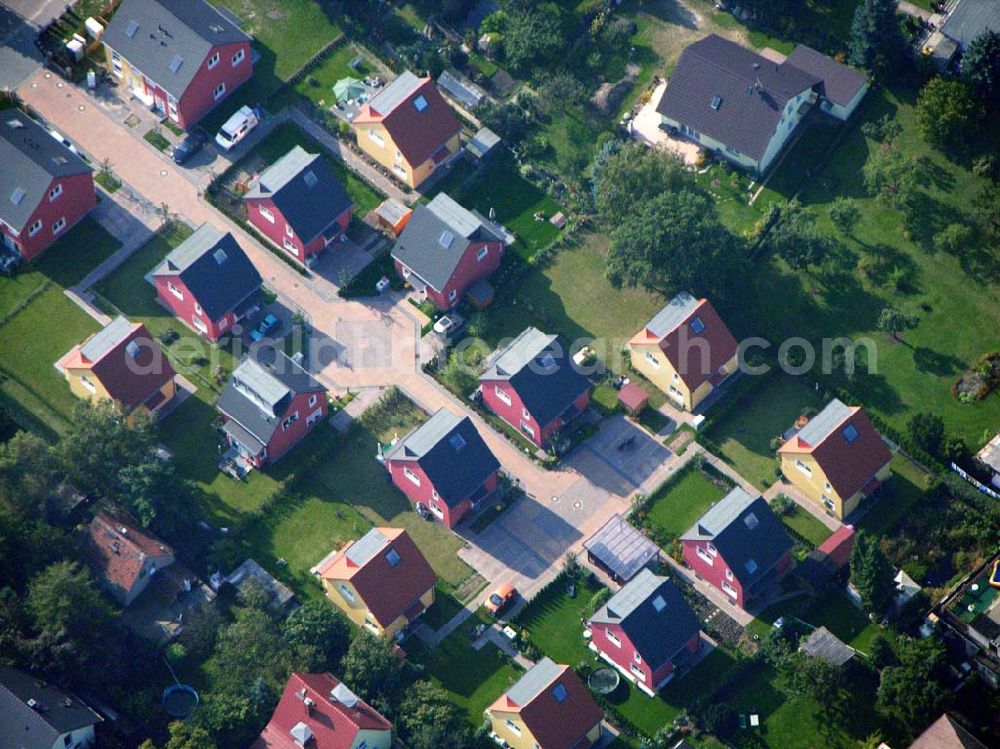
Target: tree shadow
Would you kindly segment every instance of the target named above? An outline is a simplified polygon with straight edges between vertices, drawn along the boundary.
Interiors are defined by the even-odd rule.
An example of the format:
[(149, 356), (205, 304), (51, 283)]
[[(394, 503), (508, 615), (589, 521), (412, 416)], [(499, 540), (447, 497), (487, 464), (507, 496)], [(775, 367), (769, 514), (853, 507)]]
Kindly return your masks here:
[(676, 0), (661, 0), (657, 2), (643, 4), (642, 11), (651, 16), (667, 23), (681, 26), (690, 30), (699, 30), (698, 17), (686, 7)]
[(952, 375), (961, 370), (964, 365), (962, 360), (952, 355), (945, 354), (922, 346), (914, 348), (913, 355), (914, 365), (918, 371), (941, 376)]
[(941, 191), (949, 193), (953, 190), (956, 182), (955, 175), (926, 155), (918, 159), (917, 177), (920, 185), (925, 187), (932, 186)]
[(922, 191), (916, 191), (909, 201), (904, 210), (904, 225), (909, 233), (911, 241), (927, 251), (934, 251), (933, 239), (937, 233), (956, 220), (955, 210), (950, 206)]
[(973, 247), (969, 247), (959, 258), (960, 265), (967, 275), (979, 285), (988, 286), (991, 282), (1000, 277), (1000, 247), (991, 247), (984, 242)]

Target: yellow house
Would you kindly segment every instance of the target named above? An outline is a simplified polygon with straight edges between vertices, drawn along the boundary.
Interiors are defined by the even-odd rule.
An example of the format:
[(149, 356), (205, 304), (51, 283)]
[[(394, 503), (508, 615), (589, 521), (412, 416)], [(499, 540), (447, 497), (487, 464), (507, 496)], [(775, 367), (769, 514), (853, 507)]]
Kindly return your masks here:
[(682, 292), (673, 299), (630, 339), (628, 344), (632, 366), (667, 395), (677, 407), (692, 411), (716, 388), (738, 368), (738, 344), (711, 304), (707, 299), (695, 299), (690, 293)]
[(892, 454), (860, 407), (849, 407), (836, 398), (781, 446), (778, 451), (784, 476), (805, 495), (825, 508), (829, 513), (842, 520), (857, 508), (863, 497), (870, 495), (889, 477)]
[(602, 736), (603, 712), (579, 678), (570, 666), (557, 664), (546, 656), (527, 672), (484, 712), (490, 722), (493, 739), (502, 745), (516, 749), (574, 749), (578, 747), (588, 747), (599, 742)]
[(310, 571), (319, 578), (329, 600), (355, 624), (381, 636), (392, 637), (432, 605), (434, 598), (435, 573), (405, 530), (400, 528), (375, 527), (358, 540), (349, 542), (341, 549), (330, 554)]
[(460, 138), (461, 124), (430, 78), (417, 78), (411, 71), (406, 71), (360, 108), (352, 122), (359, 148), (411, 188), (417, 187), (439, 168), (460, 154)]
[(73, 394), (84, 400), (111, 401), (119, 402), (131, 419), (137, 414), (150, 414), (162, 410), (176, 395), (175, 372), (159, 346), (142, 323), (132, 323), (120, 315), (103, 329), (72, 349), (58, 363)]

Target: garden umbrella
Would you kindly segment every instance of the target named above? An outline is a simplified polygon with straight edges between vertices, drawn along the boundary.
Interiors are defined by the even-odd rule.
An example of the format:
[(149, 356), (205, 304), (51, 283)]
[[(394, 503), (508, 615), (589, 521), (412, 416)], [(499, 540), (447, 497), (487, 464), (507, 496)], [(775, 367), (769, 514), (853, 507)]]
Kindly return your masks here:
[(336, 82), (332, 88), (334, 94), (338, 101), (342, 102), (352, 100), (357, 98), (366, 92), (365, 86), (358, 80), (352, 77), (346, 77)]

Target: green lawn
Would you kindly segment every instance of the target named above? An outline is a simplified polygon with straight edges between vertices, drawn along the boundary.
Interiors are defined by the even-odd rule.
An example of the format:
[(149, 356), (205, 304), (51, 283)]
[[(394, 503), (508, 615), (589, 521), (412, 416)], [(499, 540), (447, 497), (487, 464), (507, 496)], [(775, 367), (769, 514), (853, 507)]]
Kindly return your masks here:
[(160, 131), (157, 126), (144, 133), (143, 138), (155, 148), (161, 152), (170, 146), (170, 142), (167, 139)]
[(879, 535), (891, 535), (910, 513), (917, 511), (918, 505), (923, 497), (927, 487), (927, 479), (924, 473), (903, 456), (896, 454), (891, 465), (892, 475), (879, 491), (875, 503), (858, 524), (861, 530)]
[(795, 505), (791, 513), (782, 517), (781, 521), (806, 539), (814, 546), (819, 546), (831, 535), (831, 531), (823, 523), (802, 507)]
[(692, 466), (683, 470), (683, 475), (664, 490), (659, 490), (653, 494), (645, 508), (649, 522), (661, 529), (672, 538), (676, 538), (689, 529), (710, 506), (724, 496), (725, 491), (712, 482), (703, 472)]
[(704, 172), (700, 170), (695, 176), (696, 183), (714, 197), (721, 221), (735, 234), (751, 229), (762, 216), (758, 202), (750, 206), (749, 199), (752, 193), (747, 190), (753, 178), (745, 172), (737, 169), (726, 163), (712, 163)]
[(435, 600), (431, 607), (427, 609), (421, 619), (423, 623), (436, 630), (442, 627), (465, 607), (447, 591), (436, 589), (435, 594)]
[[(773, 374), (763, 383), (750, 382), (738, 404), (732, 404), (724, 417), (707, 429), (706, 436), (720, 446), (721, 456), (734, 467), (740, 475), (762, 490), (767, 482), (774, 483), (777, 461), (770, 440), (781, 435), (794, 424), (797, 417), (808, 407), (817, 408), (821, 405), (813, 392), (799, 380), (785, 374)], [(744, 375), (750, 379), (754, 375)]]
[(592, 588), (587, 588), (577, 584), (575, 598), (568, 597), (566, 580), (561, 580), (543, 589), (517, 616), (516, 624), (528, 631), (530, 641), (556, 662), (574, 665), (593, 658), (593, 653), (587, 648), (587, 642), (583, 637), (583, 621), (591, 614), (590, 607), (593, 597), (603, 586), (598, 585)]
[[(331, 107), (337, 102), (332, 90), (336, 82), (346, 77), (362, 79), (376, 69), (367, 52), (355, 44), (345, 41), (336, 47), (332, 53), (295, 85), (294, 91), (321, 107)], [(362, 61), (353, 69), (349, 63), (360, 57)]]
[(835, 635), (854, 648), (866, 653), (873, 638), (881, 631), (881, 627), (872, 621), (841, 592), (836, 592), (818, 599), (806, 595), (783, 601), (768, 607), (752, 622), (748, 629), (751, 633), (764, 637), (775, 620), (781, 617), (796, 617), (813, 627), (825, 626)]

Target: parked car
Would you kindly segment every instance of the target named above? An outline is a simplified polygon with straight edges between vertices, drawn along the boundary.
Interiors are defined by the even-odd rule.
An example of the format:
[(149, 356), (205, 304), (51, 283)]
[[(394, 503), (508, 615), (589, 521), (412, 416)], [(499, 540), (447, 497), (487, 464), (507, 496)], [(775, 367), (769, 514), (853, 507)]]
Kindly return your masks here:
[(434, 324), (433, 331), (440, 336), (449, 338), (461, 330), (465, 324), (465, 319), (456, 313), (453, 312), (438, 319)]
[(225, 151), (229, 151), (250, 133), (259, 123), (259, 117), (256, 111), (248, 106), (244, 105), (223, 124), (215, 138), (217, 145)]
[(250, 336), (253, 341), (259, 341), (277, 328), (279, 324), (279, 320), (273, 313), (268, 313), (250, 332)]
[(513, 600), (516, 595), (516, 588), (509, 582), (500, 585), (489, 597), (484, 605), (487, 611), (495, 617)]
[(197, 130), (188, 134), (172, 151), (172, 158), (176, 164), (181, 165), (188, 161), (194, 155), (201, 150), (207, 140), (207, 135), (202, 130)]

